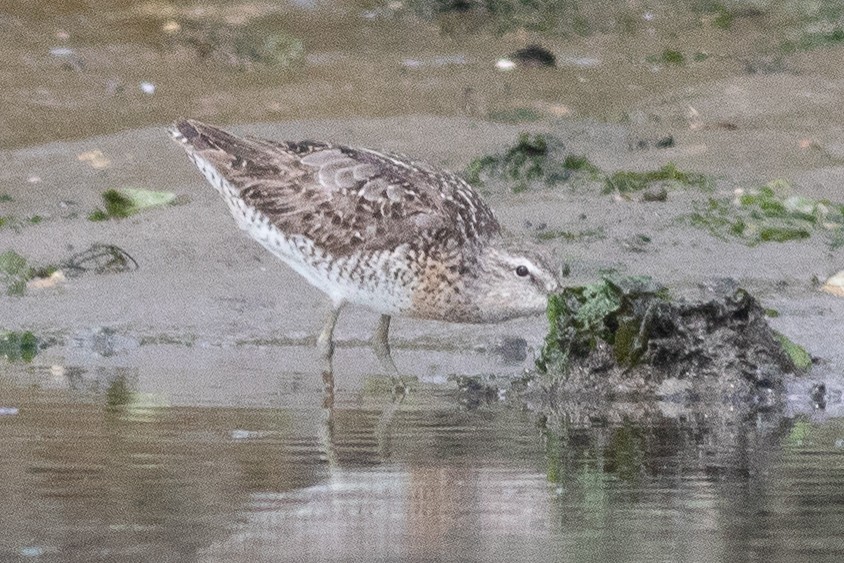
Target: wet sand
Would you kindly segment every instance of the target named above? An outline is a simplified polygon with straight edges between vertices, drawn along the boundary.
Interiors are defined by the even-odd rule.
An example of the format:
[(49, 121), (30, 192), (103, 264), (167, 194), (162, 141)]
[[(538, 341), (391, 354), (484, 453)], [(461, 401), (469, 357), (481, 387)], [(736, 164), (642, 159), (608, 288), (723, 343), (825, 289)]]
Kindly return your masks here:
[[(53, 343), (35, 361), (50, 363), (149, 363), (148, 348), (181, 343), (203, 356), (206, 347), (221, 348), (304, 345), (313, 343), (326, 307), (325, 299), (286, 267), (238, 231), (215, 192), (209, 188), (159, 126), (89, 139), (5, 152), (2, 179), (14, 201), (3, 203), (4, 214), (20, 217), (43, 216), (41, 223), (2, 230), (2, 247), (23, 255), (34, 265), (56, 264), (96, 242), (120, 246), (138, 262), (139, 269), (131, 273), (79, 277), (51, 289), (31, 290), (21, 297), (2, 296), (3, 328), (51, 336)], [(601, 229), (603, 239), (544, 243), (572, 271), (567, 283), (587, 283), (609, 267), (625, 274), (650, 275), (679, 293), (713, 277), (733, 277), (781, 314), (771, 324), (814, 354), (840, 367), (844, 353), (836, 328), (844, 315), (844, 301), (816, 290), (812, 278), (824, 280), (844, 264), (844, 250), (831, 251), (818, 236), (803, 241), (749, 246), (719, 239), (678, 219), (709, 195), (697, 190), (672, 190), (666, 202), (621, 201), (601, 193), (598, 182), (510, 193), (505, 185), (488, 185), (486, 196), (506, 229), (515, 236), (532, 237), (536, 225), (573, 232)], [(241, 126), (236, 130), (281, 139), (326, 138), (355, 145), (388, 148), (460, 170), (476, 155), (500, 152), (525, 128), (468, 119), (418, 116), (404, 118), (337, 120)], [(533, 127), (560, 137), (572, 153), (586, 155), (602, 169), (654, 169), (670, 161), (682, 168), (715, 172), (717, 163), (701, 161), (733, 157), (732, 165), (717, 176), (716, 192), (729, 193), (755, 175), (765, 149), (760, 142), (740, 142), (723, 132), (721, 143), (686, 132), (672, 149), (629, 150), (636, 133), (626, 126), (564, 120)], [(513, 366), (495, 366), (472, 352), (493, 350), (507, 338), (524, 337), (532, 348), (541, 344), (546, 322), (540, 317), (490, 326), (467, 326), (399, 319), (392, 328), (399, 367), (418, 377), (431, 370), (449, 373), (514, 372)], [(102, 191), (122, 186), (175, 192), (181, 203), (144, 212), (124, 220), (90, 222), (85, 217), (99, 205)], [(338, 333), (340, 374), (346, 364), (376, 369), (365, 344), (375, 324), (375, 314), (351, 307), (341, 318)], [(837, 167), (813, 167), (791, 176), (797, 186), (810, 185), (811, 196), (835, 199), (839, 184), (826, 178), (822, 183), (802, 179), (841, 174)], [(470, 353), (430, 362), (406, 361), (404, 349)], [(76, 155), (98, 149), (111, 163), (99, 171)], [(316, 358), (304, 353), (303, 364), (291, 363), (290, 370), (316, 370)], [(106, 359), (91, 348), (105, 331), (110, 349)], [(642, 249), (632, 250), (628, 242), (642, 233), (652, 240)], [(730, 149), (741, 144), (758, 154), (741, 156)], [(781, 139), (770, 135), (771, 153)], [(776, 176), (758, 177), (757, 186)], [(742, 158), (751, 164), (739, 168)]]

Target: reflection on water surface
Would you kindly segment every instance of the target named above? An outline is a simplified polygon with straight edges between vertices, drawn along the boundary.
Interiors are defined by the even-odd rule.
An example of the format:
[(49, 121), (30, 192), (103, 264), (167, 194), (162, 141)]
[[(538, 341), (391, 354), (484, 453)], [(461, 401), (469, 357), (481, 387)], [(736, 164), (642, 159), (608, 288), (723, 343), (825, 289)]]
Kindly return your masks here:
[[(538, 424), (536, 416), (497, 404), (470, 411), (458, 407), (452, 387), (419, 385), (399, 406), (367, 379), (359, 389), (339, 391), (333, 413), (323, 409), (318, 377), (303, 389), (270, 397), (268, 407), (191, 406), (188, 398), (144, 395), (144, 373), (67, 370), (61, 375), (8, 366), (0, 377), (0, 396), (8, 414), (0, 418), (0, 489), (4, 500), (0, 544), (4, 558), (48, 560), (243, 561), (259, 560), (396, 559), (508, 560), (512, 559), (682, 561), (722, 560), (743, 552), (751, 560), (839, 559), (843, 551), (839, 525), (844, 512), (844, 471), (841, 420), (790, 420), (772, 415), (702, 417), (656, 414), (618, 424)], [(195, 392), (193, 404), (205, 404), (201, 389)]]

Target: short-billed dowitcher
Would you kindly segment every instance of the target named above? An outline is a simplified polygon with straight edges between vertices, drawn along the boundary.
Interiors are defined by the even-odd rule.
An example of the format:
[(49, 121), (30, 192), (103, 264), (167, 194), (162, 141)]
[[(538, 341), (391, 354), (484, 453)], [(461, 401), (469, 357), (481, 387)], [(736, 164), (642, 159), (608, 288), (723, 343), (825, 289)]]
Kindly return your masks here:
[(333, 331), (341, 308), (348, 302), (361, 305), (382, 314), (372, 341), (377, 356), (394, 376), (397, 372), (389, 352), (388, 333), (392, 315), (466, 323), (489, 323), (542, 312), (546, 308), (547, 295), (558, 287), (557, 279), (540, 252), (505, 241), (495, 215), (475, 190), (457, 175), (400, 155), (315, 141), (281, 142), (238, 136), (194, 120), (179, 120), (170, 131), (212, 186), (220, 192), (238, 226), (330, 298), (333, 307), (316, 342), (329, 373), (333, 354)]

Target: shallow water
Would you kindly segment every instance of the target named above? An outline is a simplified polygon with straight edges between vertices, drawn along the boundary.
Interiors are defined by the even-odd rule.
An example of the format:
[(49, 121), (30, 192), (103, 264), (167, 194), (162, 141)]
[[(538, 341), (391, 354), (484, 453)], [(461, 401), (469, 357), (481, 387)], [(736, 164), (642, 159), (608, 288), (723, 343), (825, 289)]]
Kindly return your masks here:
[[(140, 260), (139, 271), (126, 275), (82, 277), (52, 291), (0, 298), (0, 330), (34, 330), (43, 348), (32, 365), (0, 361), (0, 561), (554, 560), (554, 561), (844, 561), (844, 402), (813, 410), (806, 383), (785, 412), (754, 412), (723, 404), (707, 411), (667, 404), (619, 405), (612, 416), (580, 423), (582, 413), (561, 410), (548, 420), (497, 401), (469, 410), (446, 375), (451, 372), (511, 375), (530, 365), (545, 329), (540, 319), (482, 328), (398, 320), (392, 338), (400, 370), (420, 378), (405, 401), (396, 404), (376, 370), (374, 356), (359, 345), (368, 339), (375, 318), (360, 311), (345, 312), (339, 328), (337, 395), (325, 397), (311, 345), (323, 312), (323, 297), (238, 234), (216, 199), (164, 133), (162, 125), (185, 115), (277, 139), (323, 138), (419, 155), (430, 161), (460, 171), (471, 159), (498, 153), (524, 129), (558, 133), (574, 153), (581, 153), (607, 171), (655, 169), (674, 161), (681, 168), (745, 182), (742, 190), (781, 177), (793, 180), (803, 194), (840, 201), (844, 180), (841, 8), (830, 0), (817, 2), (611, 1), (551, 3), (577, 18), (551, 14), (562, 29), (496, 28), (498, 22), (454, 14), (422, 18), (413, 8), (432, 2), (233, 2), (227, 0), (21, 2), (0, 8), (0, 219), (40, 217), (0, 229), (0, 253), (12, 249), (43, 267), (98, 242), (116, 243)], [(554, 243), (580, 283), (608, 268), (656, 276), (673, 286), (693, 286), (705, 276), (735, 276), (781, 315), (770, 322), (821, 360), (815, 368), (842, 389), (841, 302), (816, 292), (810, 279), (839, 271), (844, 254), (815, 243), (761, 246), (751, 250), (685, 229), (674, 218), (689, 212), (699, 194), (674, 194), (656, 208), (571, 189), (510, 193), (508, 188), (486, 194), (509, 231), (527, 235), (527, 220), (573, 232), (606, 229), (606, 240)], [(216, 57), (202, 55), (203, 43), (225, 28), (234, 34), (249, 28), (301, 39), (305, 57), (297, 69), (226, 60), (237, 53), (224, 33)], [(136, 218), (93, 224), (85, 219), (105, 190), (125, 185), (177, 192), (187, 203)], [(557, 56), (558, 67), (499, 72), (495, 61), (526, 45), (540, 42)], [(637, 234), (653, 237), (652, 251), (629, 253), (619, 243)], [(636, 149), (636, 142), (671, 135), (677, 146), (667, 149)], [(81, 158), (95, 148), (111, 163), (100, 170)], [(827, 44), (786, 51), (784, 41), (824, 40)], [(686, 63), (665, 62), (665, 53), (676, 50)], [(518, 342), (514, 359), (503, 342)]]
[(841, 527), (844, 505), (844, 420), (819, 417), (794, 419), (773, 415), (707, 417), (663, 412), (620, 424), (539, 424), (536, 416), (495, 402), (470, 411), (458, 405), (453, 386), (419, 383), (402, 403), (392, 401), (382, 378), (364, 378), (360, 386), (341, 386), (331, 407), (326, 405), (319, 377), (278, 375), (277, 388), (252, 398), (261, 406), (225, 404), (204, 389), (150, 393), (155, 375), (132, 369), (91, 370), (6, 366), (0, 376), (0, 479), (3, 502), (0, 559), (54, 561), (453, 560), (541, 560), (586, 561), (840, 560), (844, 553)]

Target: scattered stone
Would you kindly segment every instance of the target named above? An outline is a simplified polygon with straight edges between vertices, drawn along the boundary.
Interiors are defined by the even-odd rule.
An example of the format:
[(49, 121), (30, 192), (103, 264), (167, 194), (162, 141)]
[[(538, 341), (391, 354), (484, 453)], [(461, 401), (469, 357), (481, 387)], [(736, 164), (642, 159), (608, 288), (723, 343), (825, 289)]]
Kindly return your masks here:
[(518, 66), (529, 68), (552, 67), (556, 67), (556, 57), (547, 49), (539, 45), (534, 44), (518, 50), (511, 55), (510, 59)]
[(177, 21), (173, 20), (169, 20), (162, 24), (161, 29), (165, 34), (172, 35), (177, 33), (181, 31), (182, 27)]
[(844, 297), (844, 271), (840, 271), (828, 279), (821, 288), (824, 291), (840, 297)]
[(99, 170), (107, 168), (110, 166), (110, 161), (98, 148), (93, 150), (78, 154), (77, 159), (82, 162), (86, 162), (90, 166), (95, 169)]
[(675, 141), (672, 135), (665, 136), (654, 138), (640, 138), (629, 141), (628, 146), (629, 150), (649, 150), (650, 148), (661, 149), (670, 148), (675, 146)]
[(495, 66), (498, 70), (505, 71), (509, 71), (515, 69), (517, 65), (514, 61), (506, 58), (502, 58), (496, 61)]
[(458, 403), (469, 410), (474, 410), (481, 406), (490, 404), (498, 401), (501, 392), (498, 386), (490, 382), (487, 378), (476, 376), (453, 376), (448, 379), (456, 381), (458, 387), (457, 398)]
[(629, 252), (642, 253), (647, 252), (651, 247), (652, 239), (648, 236), (644, 234), (637, 234), (620, 241), (625, 250)]
[(35, 290), (53, 288), (67, 281), (67, 278), (61, 270), (53, 271), (48, 277), (37, 277), (28, 281), (26, 285), (27, 290)]
[(642, 194), (641, 201), (646, 202), (667, 202), (668, 194), (667, 188), (663, 185), (658, 185), (647, 188)]
[(511, 336), (505, 336), (497, 343), (493, 349), (494, 353), (501, 357), (505, 364), (519, 364), (525, 361), (527, 357), (527, 350), (528, 346), (527, 342), (523, 337)]

